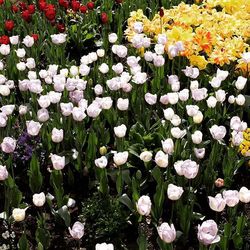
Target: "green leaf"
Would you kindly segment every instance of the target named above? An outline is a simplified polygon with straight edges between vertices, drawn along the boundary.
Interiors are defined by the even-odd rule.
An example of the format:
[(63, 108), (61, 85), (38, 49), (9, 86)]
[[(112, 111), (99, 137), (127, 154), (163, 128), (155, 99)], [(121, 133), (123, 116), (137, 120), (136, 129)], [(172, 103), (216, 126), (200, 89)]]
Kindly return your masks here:
[(23, 250), (29, 250), (28, 239), (27, 241), (26, 233), (23, 233), (18, 242), (18, 249)]
[(70, 225), (71, 219), (67, 206), (65, 206), (61, 207), (58, 211), (58, 213), (63, 220), (64, 220), (66, 227), (69, 227)]
[(28, 170), (29, 182), (29, 186), (32, 192), (34, 193), (38, 193), (40, 191), (43, 181), (43, 177), (40, 170), (39, 161), (35, 154), (33, 154), (30, 164), (30, 169)]
[(63, 202), (63, 196), (64, 192), (63, 187), (63, 179), (62, 172), (59, 170), (53, 170), (50, 177), (50, 181), (52, 186), (53, 186), (57, 202), (58, 207), (62, 207), (64, 205)]
[(39, 241), (38, 245), (37, 250), (44, 250), (44, 247), (43, 246)]
[(36, 240), (38, 243), (38, 247), (40, 243), (41, 250), (42, 249), (48, 249), (48, 248), (50, 244), (50, 236), (49, 231), (43, 228), (37, 228), (36, 233)]
[(139, 247), (139, 250), (147, 250), (148, 248), (147, 238), (145, 234), (146, 233), (140, 233), (138, 239), (137, 238), (137, 243)]
[(126, 206), (133, 212), (134, 210), (134, 205), (131, 200), (128, 196), (127, 194), (123, 194), (122, 196), (118, 198), (119, 201)]

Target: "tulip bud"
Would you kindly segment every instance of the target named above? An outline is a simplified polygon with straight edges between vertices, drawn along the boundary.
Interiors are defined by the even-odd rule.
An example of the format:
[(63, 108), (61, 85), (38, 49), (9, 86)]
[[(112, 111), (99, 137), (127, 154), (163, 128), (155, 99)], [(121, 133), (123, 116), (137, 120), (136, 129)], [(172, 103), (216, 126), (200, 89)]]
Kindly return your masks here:
[(166, 154), (162, 151), (158, 151), (155, 156), (155, 161), (158, 166), (162, 168), (166, 168), (168, 165), (168, 154)]
[(241, 202), (245, 203), (249, 203), (250, 201), (250, 190), (245, 187), (242, 187), (239, 192), (239, 198)]
[(115, 135), (119, 138), (121, 138), (125, 136), (126, 134), (127, 128), (123, 123), (122, 125), (115, 127), (114, 128)]
[(104, 156), (101, 157), (95, 160), (95, 165), (100, 168), (105, 168), (107, 166), (108, 162), (106, 157)]
[(1, 142), (1, 148), (3, 152), (8, 153), (13, 153), (16, 147), (16, 140), (10, 137), (5, 137), (3, 140), (2, 144)]
[[(111, 244), (104, 243), (100, 243), (102, 244), (97, 243), (95, 247), (95, 250), (114, 250), (114, 245), (110, 243)], [(122, 0), (118, 0), (120, 1)]]
[(169, 199), (172, 200), (178, 200), (180, 198), (184, 191), (182, 187), (179, 187), (173, 184), (169, 184), (168, 186), (167, 193)]
[(219, 188), (224, 186), (224, 180), (222, 178), (218, 178), (215, 182), (215, 186), (218, 187), (219, 187)]
[(6, 166), (4, 166), (0, 165), (0, 181), (3, 181), (7, 179), (8, 177), (8, 170), (7, 172)]
[(149, 196), (144, 195), (142, 196), (141, 196), (136, 204), (137, 210), (140, 215), (144, 215), (147, 216), (149, 215), (151, 211), (151, 207), (152, 203)]
[(12, 215), (12, 216), (16, 222), (20, 222), (24, 220), (25, 218), (25, 213), (27, 209), (27, 208), (24, 209), (16, 208), (14, 210), (13, 208)]
[(202, 140), (203, 135), (201, 131), (196, 131), (191, 135), (193, 143), (195, 144), (199, 144), (203, 141)]
[(226, 202), (226, 203), (229, 207), (233, 207), (239, 203), (239, 192), (236, 190), (228, 190), (226, 191), (227, 190), (223, 191), (223, 197)]
[(53, 142), (58, 143), (60, 143), (63, 139), (63, 129), (61, 129), (53, 128), (52, 132), (52, 136), (51, 137)]
[(107, 148), (104, 146), (103, 146), (99, 148), (99, 151), (101, 155), (103, 155), (107, 154)]
[(68, 227), (70, 235), (75, 239), (79, 239), (78, 240), (82, 238), (84, 234), (84, 224), (80, 222), (76, 221), (78, 222), (75, 222), (71, 230), (70, 226), (69, 229)]
[(145, 151), (140, 154), (140, 159), (144, 162), (150, 162), (152, 160), (152, 156), (153, 156), (151, 152), (147, 151)]
[(65, 166), (65, 156), (61, 157), (61, 156), (54, 154), (52, 154), (50, 155), (52, 163), (54, 169), (58, 170), (62, 170)]
[(38, 207), (42, 207), (45, 203), (46, 199), (44, 192), (42, 192), (38, 194), (34, 194), (33, 197), (33, 201), (34, 205)]
[(119, 152), (114, 154), (113, 158), (114, 162), (117, 166), (120, 166), (126, 163), (128, 158), (128, 151), (123, 151), (125, 152)]
[(173, 224), (172, 223), (170, 227), (169, 224), (165, 222), (163, 223), (158, 227), (157, 228), (157, 229), (159, 236), (163, 242), (164, 241), (166, 243), (171, 243), (175, 240), (176, 236), (176, 232), (175, 228)]

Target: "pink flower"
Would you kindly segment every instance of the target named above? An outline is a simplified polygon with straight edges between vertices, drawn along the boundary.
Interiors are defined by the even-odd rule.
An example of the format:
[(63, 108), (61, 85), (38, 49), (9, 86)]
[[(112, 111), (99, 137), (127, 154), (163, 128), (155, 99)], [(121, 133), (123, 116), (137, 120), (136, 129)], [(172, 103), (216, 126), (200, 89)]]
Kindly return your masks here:
[(204, 221), (201, 225), (198, 225), (198, 240), (205, 245), (208, 245), (219, 242), (220, 240), (220, 236), (217, 235), (218, 231), (218, 229), (217, 225), (214, 220), (206, 220), (208, 221)]
[(2, 144), (1, 142), (1, 147), (2, 151), (6, 153), (10, 153), (14, 152), (14, 151), (16, 147), (16, 140), (10, 137), (5, 137), (3, 140)]
[(81, 239), (83, 237), (84, 233), (84, 224), (80, 222), (77, 221), (77, 223), (76, 221), (72, 227), (71, 229), (69, 226), (68, 230), (69, 228), (69, 232), (71, 236), (75, 239)]

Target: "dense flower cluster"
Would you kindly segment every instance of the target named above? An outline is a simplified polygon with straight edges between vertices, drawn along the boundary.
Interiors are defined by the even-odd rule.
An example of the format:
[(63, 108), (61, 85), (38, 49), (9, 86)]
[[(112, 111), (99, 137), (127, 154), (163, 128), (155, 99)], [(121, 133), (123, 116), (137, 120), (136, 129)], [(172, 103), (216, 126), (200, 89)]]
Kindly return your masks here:
[[(22, 2), (11, 3), (0, 0), (0, 13), (4, 18), (0, 22), (0, 111), (0, 194), (0, 239), (0, 249), (24, 248), (35, 249), (70, 249), (81, 248), (101, 250), (126, 249), (148, 249), (150, 245), (158, 249), (208, 249), (210, 244), (212, 249), (242, 249), (248, 247), (249, 221), (247, 215), (243, 212), (250, 202), (250, 189), (249, 182), (250, 130), (246, 119), (249, 115), (248, 77), (250, 63), (249, 40), (249, 6), (246, 1), (240, 0), (240, 9), (234, 0), (208, 0), (199, 5), (180, 4), (169, 9), (159, 9), (158, 1), (138, 1), (126, 0), (81, 2), (77, 0), (61, 0), (52, 3), (42, 0), (29, 4)], [(135, 7), (145, 9), (132, 12), (125, 32), (132, 45), (124, 43), (123, 22)], [(149, 20), (142, 12), (149, 9), (148, 3), (153, 19)]]
[[(165, 39), (162, 43), (164, 52), (171, 58), (179, 55), (187, 57), (192, 65), (204, 69), (209, 63), (222, 66), (233, 61), (237, 61), (249, 47), (247, 41), (250, 36), (249, 29), (250, 24), (249, 19), (249, 8), (244, 8), (245, 5), (237, 2), (238, 11), (230, 14), (223, 11), (218, 11), (213, 7), (219, 5), (217, 2), (209, 8), (206, 4), (200, 6), (196, 5), (189, 5), (182, 3), (176, 7), (168, 10), (164, 10), (163, 16), (157, 13), (151, 21), (143, 14), (142, 10), (131, 12), (126, 33), (128, 39), (135, 48), (148, 48), (143, 41), (146, 37), (150, 38), (152, 43), (161, 40), (164, 35)], [(181, 47), (178, 43), (182, 43)]]
[(240, 145), (239, 148), (242, 155), (248, 157), (250, 156), (250, 130), (248, 127), (243, 133), (243, 140)]

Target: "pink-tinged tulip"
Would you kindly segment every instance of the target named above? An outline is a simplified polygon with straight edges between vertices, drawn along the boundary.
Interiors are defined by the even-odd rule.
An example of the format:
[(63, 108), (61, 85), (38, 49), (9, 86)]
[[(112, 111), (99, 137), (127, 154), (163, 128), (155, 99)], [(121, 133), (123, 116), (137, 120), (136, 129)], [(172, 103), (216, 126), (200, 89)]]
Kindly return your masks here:
[(142, 196), (141, 196), (136, 204), (137, 210), (139, 214), (147, 216), (149, 215), (151, 211), (151, 207), (152, 203), (149, 196), (144, 195)]
[(58, 155), (54, 154), (51, 154), (50, 158), (51, 157), (52, 164), (54, 169), (58, 170), (62, 170), (65, 166), (65, 156), (62, 156), (62, 157)]
[(223, 199), (221, 194), (218, 194), (214, 197), (208, 196), (209, 201), (209, 205), (211, 209), (217, 212), (219, 212), (223, 211), (226, 205), (226, 201)]
[(233, 207), (239, 203), (239, 192), (236, 190), (228, 190), (226, 191), (227, 190), (223, 191), (223, 197), (226, 202), (227, 206), (232, 207)]
[(223, 126), (214, 125), (209, 129), (211, 134), (214, 139), (220, 141), (218, 140), (222, 140), (225, 136), (226, 134), (226, 128)]
[(80, 222), (76, 221), (78, 222), (75, 222), (73, 226), (72, 227), (71, 229), (69, 226), (68, 230), (69, 228), (69, 232), (71, 236), (75, 239), (79, 239), (78, 240), (82, 238), (84, 234), (84, 224)]
[(198, 239), (202, 244), (207, 245), (208, 245), (219, 242), (220, 241), (220, 237), (221, 236), (217, 235), (218, 231), (218, 228), (216, 222), (213, 220), (206, 220), (208, 221), (204, 221), (201, 225), (198, 225)]
[(16, 147), (16, 140), (10, 137), (5, 137), (3, 140), (2, 144), (1, 142), (1, 148), (3, 152), (8, 153), (13, 153)]
[(40, 130), (42, 126), (39, 122), (36, 122), (32, 120), (33, 121), (26, 121), (27, 131), (29, 135), (36, 136), (38, 135)]
[(52, 136), (51, 137), (53, 142), (58, 143), (60, 143), (63, 139), (63, 134), (64, 136), (63, 129), (61, 129), (53, 128), (52, 132)]
[(169, 224), (165, 222), (161, 224), (157, 229), (159, 236), (163, 242), (164, 241), (166, 243), (171, 243), (175, 240), (176, 236), (176, 232), (175, 228), (173, 224), (169, 225)]
[(8, 177), (8, 170), (7, 172), (6, 166), (4, 166), (0, 165), (0, 181), (3, 181), (7, 179)]
[(169, 199), (172, 200), (178, 200), (180, 198), (184, 191), (182, 187), (177, 186), (173, 184), (169, 184), (168, 186), (167, 193)]

